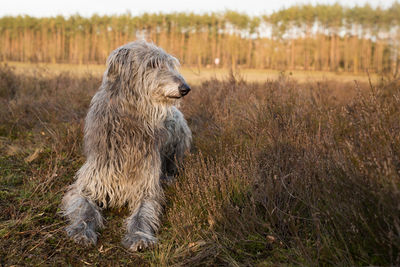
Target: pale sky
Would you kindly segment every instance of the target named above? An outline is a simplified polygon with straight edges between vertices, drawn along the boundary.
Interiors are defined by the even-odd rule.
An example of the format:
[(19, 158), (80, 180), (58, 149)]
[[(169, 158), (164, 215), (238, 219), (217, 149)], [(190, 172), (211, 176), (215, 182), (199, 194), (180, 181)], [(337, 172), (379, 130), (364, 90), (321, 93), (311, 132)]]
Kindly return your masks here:
[(274, 11), (299, 3), (305, 4), (330, 3), (338, 2), (347, 6), (362, 5), (369, 2), (374, 7), (378, 6), (389, 7), (395, 0), (333, 0), (277, 0), (273, 1), (251, 0), (198, 0), (194, 1), (162, 0), (155, 1), (149, 0), (142, 0), (138, 1), (130, 0), (52, 0), (0, 0), (0, 17), (7, 15), (28, 15), (37, 17), (62, 15), (67, 16), (79, 13), (81, 16), (90, 16), (96, 13), (102, 15), (122, 14), (128, 11), (133, 15), (141, 14), (146, 12), (151, 13), (163, 12), (166, 13), (179, 11), (201, 13), (213, 11), (223, 11), (227, 9), (246, 13), (252, 15), (268, 14)]

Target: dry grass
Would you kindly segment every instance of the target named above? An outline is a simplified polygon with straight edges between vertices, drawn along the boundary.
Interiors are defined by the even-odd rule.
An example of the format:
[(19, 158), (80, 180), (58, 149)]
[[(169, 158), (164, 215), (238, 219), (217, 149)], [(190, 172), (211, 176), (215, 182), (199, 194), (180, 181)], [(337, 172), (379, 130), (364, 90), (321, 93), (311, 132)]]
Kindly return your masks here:
[[(15, 68), (17, 73), (34, 74), (38, 71), (43, 74), (46, 74), (50, 76), (55, 74), (58, 75), (65, 72), (82, 77), (88, 75), (101, 75), (105, 69), (105, 65), (91, 64), (63, 64), (41, 63), (11, 62), (6, 63)], [(368, 76), (361, 73), (357, 75), (350, 73), (342, 72), (306, 71), (287, 71), (286, 75), (300, 82), (312, 82), (332, 80), (338, 80), (342, 82), (352, 82), (356, 80), (364, 82), (368, 82)], [(229, 69), (214, 68), (199, 68), (182, 67), (181, 72), (190, 84), (194, 84), (199, 85), (203, 82), (211, 79), (215, 79), (222, 81), (229, 75), (230, 71)], [(243, 79), (248, 82), (266, 82), (267, 80), (278, 79), (282, 72), (278, 70), (254, 69), (239, 69), (240, 72)], [(371, 74), (370, 78), (374, 81), (377, 81), (379, 77), (375, 74)]]
[(167, 189), (167, 203), (159, 236), (160, 244), (155, 250), (132, 254), (121, 247), (120, 239), (124, 230), (122, 220), (127, 214), (126, 209), (106, 211), (107, 229), (102, 231), (98, 246), (86, 248), (76, 245), (67, 238), (63, 231), (65, 223), (57, 213), (62, 193), (83, 161), (81, 150), (83, 120), (91, 97), (100, 83), (100, 76), (90, 74), (78, 76), (62, 73), (55, 75), (25, 75), (3, 66), (0, 70), (0, 180), (0, 260), (2, 265), (168, 265), (189, 265), (193, 266), (216, 265), (243, 266), (314, 265), (400, 265), (400, 231), (400, 82), (396, 80), (383, 80), (377, 85), (335, 81), (313, 82), (299, 82), (285, 75), (262, 83), (250, 83), (232, 75), (221, 81), (212, 79), (197, 85), (184, 101), (183, 110), (194, 135), (194, 147), (175, 183)]

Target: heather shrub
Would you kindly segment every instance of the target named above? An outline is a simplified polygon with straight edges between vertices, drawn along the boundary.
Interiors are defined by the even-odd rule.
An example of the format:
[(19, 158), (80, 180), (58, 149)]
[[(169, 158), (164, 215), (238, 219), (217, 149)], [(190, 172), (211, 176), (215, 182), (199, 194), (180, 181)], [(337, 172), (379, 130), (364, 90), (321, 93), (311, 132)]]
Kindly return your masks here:
[(19, 74), (7, 66), (0, 66), (0, 73), (0, 207), (3, 211), (0, 217), (0, 263), (7, 265), (80, 265), (88, 263), (95, 265), (227, 265), (232, 266), (311, 265), (400, 265), (400, 231), (400, 136), (400, 84), (398, 80), (384, 80), (375, 85), (329, 81), (300, 83), (283, 75), (279, 79), (260, 83), (248, 83), (239, 76), (231, 74), (224, 81), (210, 80), (195, 86), (182, 103), (182, 109), (193, 132), (193, 148), (175, 182), (166, 189), (166, 203), (158, 246), (153, 250), (142, 253), (131, 253), (123, 249), (120, 243), (126, 209), (105, 211), (107, 231), (102, 231), (98, 246), (87, 248), (75, 245), (63, 233), (65, 223), (57, 213), (62, 194), (82, 163), (82, 132), (83, 122), (91, 97), (100, 85), (100, 78), (89, 75), (79, 77), (66, 73), (55, 75), (43, 75), (39, 70), (35, 75)]

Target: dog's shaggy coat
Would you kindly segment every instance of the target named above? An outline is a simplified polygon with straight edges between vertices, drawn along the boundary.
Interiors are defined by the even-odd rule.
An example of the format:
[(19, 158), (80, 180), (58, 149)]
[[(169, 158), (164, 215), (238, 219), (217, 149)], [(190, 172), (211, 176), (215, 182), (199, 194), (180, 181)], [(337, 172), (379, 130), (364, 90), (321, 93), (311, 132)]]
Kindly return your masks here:
[(84, 138), (84, 149), (86, 161), (76, 174), (76, 180), (64, 197), (62, 203), (63, 215), (67, 217), (70, 223), (66, 230), (69, 236), (79, 243), (93, 244), (97, 242), (97, 229), (103, 227), (103, 221), (100, 210), (108, 206), (119, 207), (127, 204), (132, 212), (126, 223), (127, 232), (122, 244), (132, 250), (138, 250), (155, 244), (163, 195), (160, 179), (171, 177), (176, 172), (176, 165), (182, 161), (185, 152), (189, 149), (191, 141), (191, 132), (182, 114), (177, 108), (180, 98), (189, 92), (190, 88), (177, 70), (178, 60), (154, 45), (143, 41), (136, 41), (123, 46), (113, 51), (107, 61), (107, 66), (99, 91), (94, 95), (85, 121)]

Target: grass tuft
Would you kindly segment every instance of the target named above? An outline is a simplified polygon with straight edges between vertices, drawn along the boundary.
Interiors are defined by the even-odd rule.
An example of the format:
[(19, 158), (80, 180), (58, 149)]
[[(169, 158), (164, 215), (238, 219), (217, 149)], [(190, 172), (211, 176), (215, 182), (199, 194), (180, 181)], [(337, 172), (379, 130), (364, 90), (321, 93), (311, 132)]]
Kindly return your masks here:
[(211, 79), (196, 86), (183, 102), (183, 111), (193, 132), (194, 140), (193, 148), (174, 184), (165, 190), (167, 199), (161, 230), (158, 235), (159, 245), (153, 250), (142, 253), (130, 253), (121, 246), (120, 239), (124, 231), (122, 218), (128, 215), (127, 209), (104, 211), (107, 222), (97, 246), (87, 248), (76, 245), (64, 235), (65, 221), (57, 214), (62, 194), (73, 179), (74, 174), (84, 161), (81, 153), (83, 120), (91, 98), (101, 82), (100, 76), (87, 75), (77, 76), (66, 73), (47, 75), (24, 75), (3, 64), (0, 68), (0, 202), (0, 264), (5, 265), (131, 265), (192, 266), (219, 265), (246, 266), (296, 265), (310, 266), (321, 265), (400, 265), (400, 120), (400, 82), (396, 80), (381, 80), (378, 84), (340, 82), (333, 80), (321, 82), (299, 82), (283, 74), (278, 78), (262, 83), (252, 83), (233, 73), (224, 80)]

